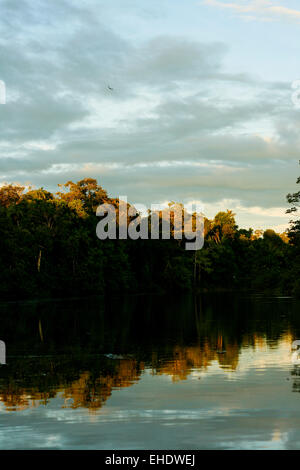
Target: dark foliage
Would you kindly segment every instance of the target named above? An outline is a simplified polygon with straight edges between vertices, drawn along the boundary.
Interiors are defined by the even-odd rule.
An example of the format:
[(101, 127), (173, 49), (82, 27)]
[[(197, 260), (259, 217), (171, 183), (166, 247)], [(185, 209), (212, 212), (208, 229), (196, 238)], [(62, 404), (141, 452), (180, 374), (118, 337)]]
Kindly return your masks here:
[[(0, 187), (0, 295), (2, 299), (101, 294), (109, 292), (130, 292), (134, 293), (208, 289), (229, 289), (274, 290), (300, 294), (300, 221), (294, 221), (288, 233), (279, 235), (272, 230), (262, 232), (240, 229), (236, 225), (233, 212), (229, 211), (218, 213), (213, 220), (205, 219), (205, 243), (203, 249), (196, 252), (185, 250), (183, 240), (99, 240), (96, 236), (96, 227), (99, 219), (96, 215), (96, 207), (105, 202), (113, 204), (118, 212), (118, 201), (109, 197), (95, 179), (87, 178), (76, 183), (67, 182), (56, 195), (42, 189), (25, 191), (23, 187), (16, 185), (9, 185)], [(288, 212), (298, 212), (300, 192), (286, 196), (293, 207)]]

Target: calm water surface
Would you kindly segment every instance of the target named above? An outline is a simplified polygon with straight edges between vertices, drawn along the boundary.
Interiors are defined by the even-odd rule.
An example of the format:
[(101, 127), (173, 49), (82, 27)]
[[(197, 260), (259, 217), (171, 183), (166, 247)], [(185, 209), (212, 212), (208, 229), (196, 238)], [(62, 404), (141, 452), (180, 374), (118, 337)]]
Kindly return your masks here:
[(236, 296), (223, 294), (179, 297), (144, 296), (104, 300), (99, 298), (63, 301), (8, 303), (0, 304), (0, 338), (5, 341), (7, 348), (7, 365), (0, 366), (0, 449), (300, 449), (300, 367), (293, 362), (291, 347), (293, 340), (300, 339), (300, 303), (293, 298), (243, 295)]

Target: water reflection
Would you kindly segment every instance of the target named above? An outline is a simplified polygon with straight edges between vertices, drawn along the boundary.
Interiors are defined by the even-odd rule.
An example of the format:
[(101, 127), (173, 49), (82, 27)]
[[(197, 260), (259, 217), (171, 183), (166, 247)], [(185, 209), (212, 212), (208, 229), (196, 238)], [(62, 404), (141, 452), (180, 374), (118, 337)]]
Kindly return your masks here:
[(72, 409), (85, 408), (94, 413), (102, 408), (115, 390), (132, 386), (140, 381), (145, 374), (152, 376), (166, 376), (173, 382), (200, 379), (210, 374), (223, 374), (225, 380), (241, 380), (247, 371), (254, 370), (257, 376), (273, 368), (282, 368), (288, 371), (286, 379), (292, 379), (292, 391), (300, 391), (300, 367), (291, 364), (290, 350), (293, 339), (300, 337), (299, 305), (292, 299), (219, 296), (206, 295), (195, 299), (191, 296), (178, 298), (150, 297), (136, 297), (106, 301), (98, 298), (69, 301), (13, 303), (0, 305), (1, 334), (7, 345), (7, 365), (0, 368), (0, 400), (5, 411), (20, 411), (40, 406), (48, 406), (52, 399), (60, 397), (60, 407)]

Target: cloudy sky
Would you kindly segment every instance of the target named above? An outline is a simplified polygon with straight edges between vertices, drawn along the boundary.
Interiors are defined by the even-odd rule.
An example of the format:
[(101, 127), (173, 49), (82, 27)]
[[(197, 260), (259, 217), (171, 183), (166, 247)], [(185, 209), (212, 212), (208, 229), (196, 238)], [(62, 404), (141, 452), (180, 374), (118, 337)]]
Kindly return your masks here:
[(292, 102), (292, 82), (300, 78), (300, 9), (299, 0), (65, 0), (0, 0), (0, 79), (6, 83), (6, 105), (0, 104), (0, 182), (21, 182), (56, 191), (58, 183), (94, 176), (111, 196), (126, 195), (130, 203), (158, 203), (172, 200), (185, 203), (196, 201), (202, 205), (204, 213), (211, 218), (219, 210), (233, 209), (240, 226), (258, 228), (272, 227), (282, 232), (291, 218), (285, 214), (287, 193), (297, 190), (296, 179), (299, 173), (300, 111)]

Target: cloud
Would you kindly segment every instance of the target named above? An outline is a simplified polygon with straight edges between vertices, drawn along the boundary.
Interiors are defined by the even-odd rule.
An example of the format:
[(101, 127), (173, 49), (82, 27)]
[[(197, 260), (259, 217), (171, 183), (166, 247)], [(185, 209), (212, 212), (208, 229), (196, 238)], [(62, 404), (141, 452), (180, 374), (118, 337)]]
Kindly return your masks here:
[[(56, 184), (89, 176), (96, 177), (111, 195), (127, 194), (129, 200), (148, 204), (168, 199), (186, 202), (199, 198), (205, 204), (214, 204), (226, 200), (239, 201), (239, 207), (260, 207), (262, 211), (284, 206), (286, 193), (293, 190), (295, 165), (298, 159), (300, 114), (292, 108), (290, 84), (282, 82), (266, 82), (243, 71), (232, 73), (223, 66), (229, 48), (222, 42), (208, 42), (167, 34), (136, 41), (130, 40), (111, 28), (106, 11), (99, 8), (99, 2), (87, 0), (79, 6), (65, 0), (16, 2), (11, 0), (2, 2), (0, 50), (1, 74), (7, 85), (7, 104), (0, 107), (0, 182), (9, 181), (29, 182), (56, 191)], [(261, 217), (267, 214), (250, 211), (248, 216)]]
[(274, 21), (280, 19), (286, 19), (298, 22), (300, 22), (300, 10), (297, 10), (283, 6), (274, 1), (266, 0), (245, 0), (232, 2), (215, 0), (203, 0), (203, 4), (224, 9), (229, 9), (249, 19), (257, 19), (265, 21)]

